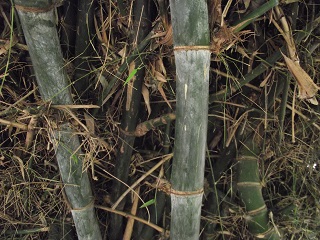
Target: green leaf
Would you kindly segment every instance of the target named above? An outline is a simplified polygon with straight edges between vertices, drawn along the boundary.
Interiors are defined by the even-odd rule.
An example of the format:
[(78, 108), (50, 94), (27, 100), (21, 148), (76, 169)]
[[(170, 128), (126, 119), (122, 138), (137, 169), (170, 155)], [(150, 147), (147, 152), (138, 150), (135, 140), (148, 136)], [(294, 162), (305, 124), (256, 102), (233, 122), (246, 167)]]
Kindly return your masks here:
[(77, 164), (79, 160), (76, 154), (77, 153), (73, 153), (70, 148), (68, 148), (65, 144), (60, 141), (59, 144), (67, 151), (71, 154), (71, 157), (76, 164)]
[(154, 199), (152, 199), (146, 202), (141, 206), (140, 205), (140, 209), (143, 208), (147, 207), (155, 203), (156, 200)]
[(74, 162), (77, 164), (79, 159), (78, 158), (75, 154), (72, 154), (71, 156)]
[(137, 71), (141, 69), (139, 66), (138, 68), (134, 69), (129, 75), (126, 80), (125, 79), (124, 85), (128, 84), (130, 80), (134, 77), (137, 72)]

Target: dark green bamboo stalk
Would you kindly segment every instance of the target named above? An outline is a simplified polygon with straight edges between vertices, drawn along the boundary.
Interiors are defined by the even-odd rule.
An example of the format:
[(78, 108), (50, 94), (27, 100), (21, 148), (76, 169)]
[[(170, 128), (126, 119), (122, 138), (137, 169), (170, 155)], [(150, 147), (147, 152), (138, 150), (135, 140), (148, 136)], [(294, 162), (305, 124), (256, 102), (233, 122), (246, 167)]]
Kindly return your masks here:
[(262, 187), (260, 179), (258, 159), (259, 159), (259, 149), (261, 140), (259, 140), (257, 135), (251, 135), (244, 143), (240, 151), (238, 158), (237, 173), (238, 179), (237, 184), (239, 195), (245, 207), (246, 213), (246, 219), (248, 226), (248, 230), (256, 237), (260, 239), (266, 239), (271, 240), (280, 239), (282, 238), (270, 222), (268, 210), (265, 203), (262, 193)]
[(126, 15), (125, 6), (124, 2), (122, 1), (124, 0), (117, 0), (118, 8), (121, 15), (124, 16)]
[[(158, 224), (162, 218), (164, 214), (164, 209), (166, 205), (166, 203), (167, 197), (165, 193), (161, 191), (157, 191), (156, 196), (156, 201), (154, 205), (155, 206), (151, 206), (150, 213), (150, 222), (156, 224)], [(165, 128), (165, 132), (163, 142), (164, 149), (163, 150), (163, 154), (166, 155), (170, 153), (170, 143), (171, 121), (173, 120), (168, 119), (167, 124)], [(152, 239), (153, 233), (154, 233), (154, 229), (146, 225), (143, 228), (139, 237), (140, 240), (147, 240)], [(170, 172), (169, 167), (170, 163), (169, 162), (165, 162), (164, 164), (165, 174), (164, 173), (166, 179), (170, 180)]]
[[(60, 105), (73, 103), (67, 76), (63, 68), (64, 64), (55, 23), (54, 9), (55, 5), (49, 5), (53, 1), (41, 0), (35, 1), (15, 0), (15, 6), (19, 16), (29, 51), (40, 92), (44, 101)], [(69, 203), (79, 239), (101, 239), (101, 235), (98, 222), (94, 211), (93, 196), (87, 172), (82, 170), (83, 162), (81, 156), (79, 139), (71, 128), (69, 123), (64, 123), (56, 128), (52, 137), (61, 176), (62, 180), (65, 185), (64, 189)]]
[[(123, 112), (121, 124), (121, 128), (119, 149), (117, 157), (117, 161), (115, 167), (115, 178), (113, 182), (112, 197), (114, 203), (119, 198), (126, 189), (126, 187), (123, 183), (127, 183), (128, 179), (129, 169), (135, 137), (130, 133), (135, 131), (137, 123), (141, 100), (141, 91), (145, 73), (141, 56), (138, 56), (133, 62), (135, 69), (141, 68), (140, 69), (126, 86), (126, 96), (123, 108)], [(151, 24), (149, 15), (150, 13), (149, 8), (150, 4), (150, 0), (136, 0), (133, 7), (134, 9), (133, 13), (134, 17), (134, 25), (132, 39), (133, 49), (137, 48), (140, 42), (143, 41), (150, 31), (151, 29)], [(121, 239), (122, 221), (123, 217), (119, 215), (111, 215), (111, 224), (110, 239)], [(116, 209), (123, 210), (125, 203), (125, 198)]]
[(94, 13), (94, 1), (90, 0), (78, 0), (77, 23), (77, 30), (75, 48), (75, 57), (74, 64), (75, 68), (74, 77), (75, 83), (75, 87), (79, 96), (83, 95), (83, 94), (90, 84), (89, 79), (90, 81), (90, 74), (91, 68), (89, 63), (89, 59), (92, 55), (94, 51), (93, 48), (92, 38)]
[(171, 0), (170, 3), (171, 10), (177, 79), (176, 94), (176, 119), (175, 134), (174, 157), (171, 178), (172, 183), (171, 200), (171, 222), (170, 233), (171, 239), (199, 239), (200, 219), (203, 191), (205, 153), (207, 130), (207, 124), (209, 77), (210, 56), (209, 43), (209, 30), (207, 1), (203, 0), (196, 1), (192, 0)]
[(79, 1), (69, 0), (65, 0), (62, 7), (61, 12), (62, 17), (61, 18), (61, 24), (59, 32), (60, 33), (61, 43), (62, 52), (65, 59), (70, 59), (71, 56), (74, 56), (75, 43), (77, 34), (76, 33), (77, 11), (77, 7), (78, 9), (77, 2)]

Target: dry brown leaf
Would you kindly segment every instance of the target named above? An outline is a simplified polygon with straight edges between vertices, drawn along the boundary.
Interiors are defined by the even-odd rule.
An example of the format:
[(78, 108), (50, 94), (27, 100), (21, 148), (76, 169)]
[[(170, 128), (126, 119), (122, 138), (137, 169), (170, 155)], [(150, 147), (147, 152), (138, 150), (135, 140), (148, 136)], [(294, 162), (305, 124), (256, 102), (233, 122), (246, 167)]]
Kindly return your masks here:
[(276, 14), (276, 18), (280, 20), (282, 27), (282, 28), (279, 26), (277, 22), (273, 19), (272, 21), (274, 25), (278, 30), (281, 34), (285, 40), (287, 44), (287, 47), (290, 59), (294, 61), (298, 61), (298, 57), (295, 43), (290, 25), (289, 25), (284, 13), (280, 6), (276, 6), (274, 9), (274, 13)]
[(209, 11), (211, 22), (211, 26), (214, 26), (215, 24), (220, 26), (222, 21), (223, 21), (222, 16), (222, 11), (221, 0), (216, 0), (212, 1), (208, 1), (208, 5)]
[(307, 99), (307, 100), (314, 105), (318, 105), (318, 103), (315, 98), (315, 94), (316, 95), (319, 88), (313, 81), (309, 75), (305, 72), (299, 64), (299, 63), (292, 60), (282, 53), (281, 53), (283, 56), (287, 66), (289, 70), (296, 80), (298, 84), (299, 93), (298, 97), (301, 99)]
[(158, 85), (158, 89), (163, 98), (170, 108), (172, 109), (171, 105), (168, 100), (162, 87), (162, 83), (159, 83)]
[(7, 52), (10, 47), (10, 41), (8, 40), (4, 43), (6, 44), (3, 44), (0, 48), (0, 55), (7, 53)]
[(25, 145), (25, 146), (27, 150), (31, 147), (35, 132), (34, 130), (37, 124), (37, 120), (38, 120), (37, 116), (32, 116), (28, 125), (28, 128), (26, 136)]
[(94, 120), (91, 116), (84, 112), (84, 116), (86, 124), (87, 130), (88, 128), (89, 133), (94, 135), (95, 133), (95, 124)]
[(163, 83), (167, 82), (167, 81), (164, 75), (158, 71), (155, 70), (154, 73), (155, 78), (160, 82), (164, 82)]
[(146, 86), (143, 83), (142, 88), (142, 93), (146, 106), (147, 106), (148, 116), (149, 117), (151, 113), (150, 101), (149, 92)]
[(242, 57), (250, 58), (246, 52), (246, 50), (242, 47), (238, 45), (236, 47), (236, 51), (242, 55)]
[(161, 70), (161, 71), (164, 75), (165, 77), (167, 74), (166, 69), (162, 60), (162, 58), (159, 58), (156, 62), (157, 69)]
[(118, 50), (118, 54), (122, 57), (125, 57), (126, 53), (126, 47), (122, 48), (119, 52)]
[[(132, 239), (132, 234), (134, 227), (134, 221), (136, 221), (132, 218), (128, 218), (128, 219), (125, 231), (123, 236), (123, 240), (128, 240)], [(130, 212), (132, 215), (136, 215), (138, 207), (139, 200), (140, 186), (135, 190), (135, 194), (133, 194), (133, 202), (132, 207)]]
[(25, 181), (25, 168), (24, 164), (22, 160), (19, 156), (13, 155), (12, 158), (17, 161), (20, 169), (21, 175), (24, 181)]
[(18, 39), (14, 36), (12, 40), (13, 41), (7, 40), (3, 42), (5, 43), (1, 44), (0, 49), (0, 55), (6, 54), (9, 49), (18, 43)]
[(171, 46), (173, 43), (173, 32), (172, 25), (170, 25), (166, 32), (166, 34), (164, 38), (159, 41), (159, 44), (164, 45)]
[(260, 84), (260, 85), (258, 86), (263, 87), (266, 85), (270, 78), (271, 77), (272, 71), (269, 72), (269, 73), (265, 78)]

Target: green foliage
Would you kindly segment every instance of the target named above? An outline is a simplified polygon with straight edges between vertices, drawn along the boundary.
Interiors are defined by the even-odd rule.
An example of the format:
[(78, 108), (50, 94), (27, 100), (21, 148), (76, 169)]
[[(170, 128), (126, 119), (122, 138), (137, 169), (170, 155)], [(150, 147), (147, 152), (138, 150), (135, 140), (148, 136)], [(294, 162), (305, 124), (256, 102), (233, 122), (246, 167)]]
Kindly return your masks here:
[(142, 67), (138, 67), (138, 68), (133, 69), (130, 73), (128, 77), (126, 79), (124, 83), (124, 86), (130, 82), (132, 78), (136, 75), (139, 70), (143, 68)]
[(151, 205), (156, 203), (156, 199), (154, 199), (156, 198), (152, 199), (146, 202), (142, 205), (141, 204), (140, 208), (145, 208)]

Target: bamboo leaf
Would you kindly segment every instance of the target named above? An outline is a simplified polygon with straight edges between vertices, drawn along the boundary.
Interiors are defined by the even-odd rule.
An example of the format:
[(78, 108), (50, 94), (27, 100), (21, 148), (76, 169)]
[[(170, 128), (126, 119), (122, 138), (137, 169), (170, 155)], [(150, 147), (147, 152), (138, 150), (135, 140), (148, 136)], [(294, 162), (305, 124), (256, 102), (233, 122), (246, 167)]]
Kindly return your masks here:
[(74, 162), (75, 163), (77, 164), (79, 161), (78, 157), (77, 157), (76, 153), (73, 153), (71, 149), (65, 144), (61, 141), (59, 141), (59, 146), (60, 146), (70, 154), (70, 156)]
[(154, 199), (152, 199), (146, 202), (142, 205), (141, 204), (140, 209), (143, 208), (147, 207), (155, 203), (156, 200)]
[(151, 113), (150, 99), (149, 92), (146, 86), (143, 83), (142, 88), (142, 93), (146, 106), (147, 106), (148, 116), (149, 117)]
[(84, 112), (84, 116), (86, 124), (86, 126), (89, 132), (94, 135), (95, 133), (95, 123), (93, 117), (92, 117), (88, 114)]
[(272, 8), (278, 5), (280, 1), (276, 0), (272, 0), (265, 3), (258, 8), (256, 9), (252, 12), (246, 15), (244, 18), (237, 22), (233, 28), (235, 33), (240, 31), (254, 21), (259, 17), (264, 14)]
[(302, 68), (297, 61), (294, 61), (289, 58), (281, 52), (282, 56), (283, 56), (287, 66), (289, 70), (296, 80), (298, 84), (299, 89), (299, 93), (298, 97), (301, 99), (305, 99), (309, 100), (309, 102), (315, 105), (319, 105), (315, 97), (319, 88), (313, 81), (309, 75)]
[(128, 84), (133, 77), (135, 76), (139, 69), (140, 71), (141, 67), (139, 67), (134, 69), (130, 72), (130, 73), (126, 80), (125, 79), (124, 85)]
[(161, 83), (159, 84), (158, 85), (158, 89), (161, 95), (170, 108), (172, 109), (171, 105), (168, 100), (164, 91), (162, 87), (162, 83)]
[(158, 71), (155, 71), (154, 74), (155, 74), (155, 78), (160, 82), (165, 82), (163, 83), (167, 82), (167, 81), (164, 75)]
[(78, 157), (74, 154), (71, 155), (71, 156), (74, 162), (77, 164), (79, 161)]

